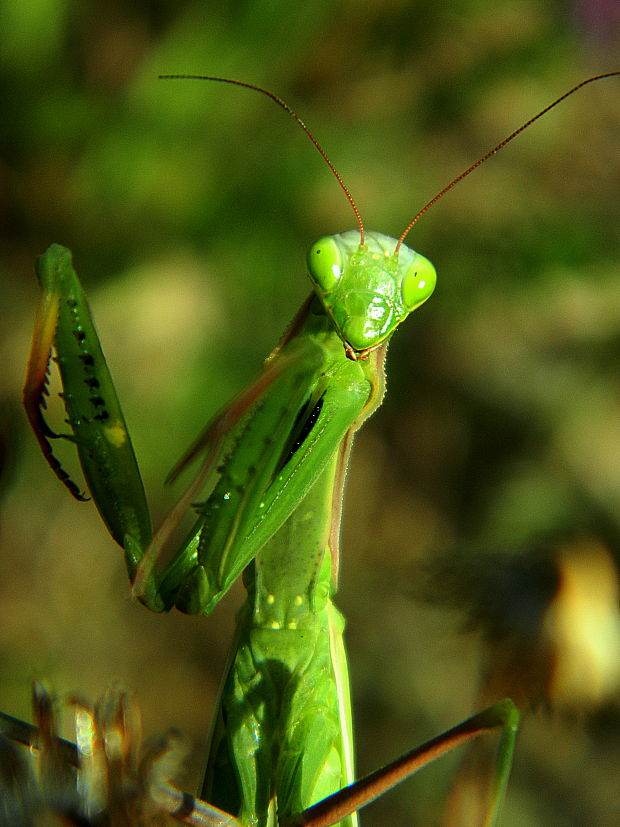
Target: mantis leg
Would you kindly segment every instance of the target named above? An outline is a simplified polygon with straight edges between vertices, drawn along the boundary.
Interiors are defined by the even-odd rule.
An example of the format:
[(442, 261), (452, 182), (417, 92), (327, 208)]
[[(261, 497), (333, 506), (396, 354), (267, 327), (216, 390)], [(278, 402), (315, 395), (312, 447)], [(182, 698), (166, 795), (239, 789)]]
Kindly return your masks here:
[(293, 817), (282, 821), (280, 827), (328, 827), (338, 822), (348, 814), (368, 804), (437, 758), (483, 734), (499, 730), (500, 734), (495, 775), (489, 805), (482, 827), (494, 827), (504, 798), (511, 767), (519, 722), (518, 710), (510, 699), (504, 699), (383, 767)]
[[(45, 457), (57, 476), (77, 499), (86, 499), (53, 454), (50, 439), (65, 438), (76, 445), (85, 478), (99, 512), (114, 540), (122, 547), (144, 548), (151, 541), (152, 529), (144, 488), (123, 414), (99, 340), (86, 297), (73, 266), (70, 251), (55, 243), (37, 261), (37, 273), (41, 286), (41, 297), (37, 312), (24, 395), (24, 403), (28, 417)], [(47, 375), (52, 346), (55, 350), (63, 384), (63, 398), (72, 435), (57, 435), (46, 423), (42, 411), (46, 407)]]

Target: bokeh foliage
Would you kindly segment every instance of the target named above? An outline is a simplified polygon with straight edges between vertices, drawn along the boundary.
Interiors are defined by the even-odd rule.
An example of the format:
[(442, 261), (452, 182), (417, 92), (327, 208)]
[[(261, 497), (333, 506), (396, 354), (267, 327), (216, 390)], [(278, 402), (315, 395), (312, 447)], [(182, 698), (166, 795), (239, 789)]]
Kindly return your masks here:
[[(318, 235), (351, 227), (351, 210), (303, 134), (266, 100), (234, 88), (156, 80), (158, 72), (217, 73), (265, 85), (288, 100), (310, 124), (354, 193), (369, 228), (396, 234), (429, 197), (514, 127), (588, 74), (617, 68), (618, 32), (613, 20), (597, 20), (589, 3), (456, 0), (443, 4), (381, 0), (372, 4), (249, 0), (227, 3), (0, 0), (0, 61), (2, 177), (0, 264), (0, 455), (3, 461), (0, 575), (0, 706), (9, 713), (28, 718), (29, 680), (44, 675), (63, 693), (74, 689), (94, 699), (114, 676), (136, 690), (150, 730), (176, 725), (196, 741), (199, 757), (241, 593), (237, 592), (209, 619), (151, 615), (129, 601), (121, 555), (104, 533), (94, 509), (71, 502), (41, 460), (24, 422), (19, 399), (36, 296), (33, 258), (54, 240), (69, 246), (88, 289), (157, 516), (172, 498), (160, 485), (167, 470), (212, 413), (252, 377), (305, 296), (304, 251)], [(421, 571), (439, 555), (467, 561), (481, 583), (492, 566), (549, 534), (595, 533), (612, 546), (620, 523), (620, 336), (620, 80), (585, 89), (468, 179), (425, 217), (408, 241), (438, 266), (437, 294), (396, 336), (389, 355), (387, 401), (358, 440), (352, 464), (345, 519), (340, 604), (347, 617), (362, 772), (468, 715), (477, 694), (479, 641), (460, 634), (462, 606), (450, 611), (440, 588), (436, 605), (419, 599)], [(615, 698), (578, 723), (539, 715), (526, 718), (506, 810), (505, 824), (616, 824), (618, 819), (619, 723)], [(368, 812), (367, 824), (433, 823), (448, 785), (452, 767), (444, 761)], [(514, 604), (532, 601), (514, 585)], [(201, 770), (198, 756), (189, 787)]]

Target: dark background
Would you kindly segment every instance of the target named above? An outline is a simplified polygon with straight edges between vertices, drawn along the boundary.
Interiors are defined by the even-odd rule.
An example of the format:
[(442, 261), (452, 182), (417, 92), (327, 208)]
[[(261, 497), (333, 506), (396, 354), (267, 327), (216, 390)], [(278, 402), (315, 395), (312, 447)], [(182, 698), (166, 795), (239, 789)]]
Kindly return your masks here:
[[(0, 5), (1, 174), (0, 181), (0, 426), (2, 521), (0, 528), (0, 709), (29, 719), (29, 683), (34, 676), (46, 677), (60, 694), (75, 691), (94, 700), (114, 677), (136, 691), (149, 733), (177, 725), (197, 746), (185, 785), (194, 789), (213, 703), (242, 592), (239, 586), (209, 619), (153, 615), (131, 602), (121, 554), (104, 532), (93, 506), (72, 502), (44, 464), (22, 415), (20, 396), (37, 293), (33, 258), (55, 240), (70, 247), (87, 288), (132, 433), (156, 520), (173, 499), (160, 481), (209, 416), (251, 379), (306, 295), (304, 253), (316, 236), (352, 227), (351, 210), (316, 152), (285, 115), (258, 95), (208, 84), (157, 81), (159, 72), (223, 74), (267, 86), (294, 106), (313, 129), (354, 194), (369, 228), (396, 235), (427, 200), (497, 141), (583, 77), (618, 67), (618, 10), (603, 3), (454, 0), (441, 4), (379, 0), (375, 2), (90, 2), (1, 0)], [(616, 825), (619, 821), (618, 617), (614, 574), (599, 551), (581, 569), (598, 570), (610, 596), (573, 616), (570, 634), (583, 634), (575, 679), (564, 689), (548, 677), (560, 655), (539, 636), (557, 584), (537, 552), (540, 536), (597, 536), (615, 559), (620, 495), (620, 78), (588, 87), (526, 133), (431, 210), (408, 239), (437, 266), (439, 281), (435, 297), (398, 332), (389, 351), (387, 401), (356, 441), (345, 508), (340, 606), (347, 617), (360, 773), (447, 728), (477, 708), (480, 660), (490, 658), (476, 633), (461, 634), (471, 598), (494, 638), (507, 629), (521, 640), (523, 653), (543, 651), (541, 687), (559, 710), (525, 717), (503, 822), (507, 825)], [(367, 812), (365, 824), (436, 823), (458, 758), (444, 759)], [(531, 694), (525, 666), (502, 643), (491, 657), (509, 663), (496, 693)], [(428, 562), (449, 559), (440, 576), (428, 577)]]

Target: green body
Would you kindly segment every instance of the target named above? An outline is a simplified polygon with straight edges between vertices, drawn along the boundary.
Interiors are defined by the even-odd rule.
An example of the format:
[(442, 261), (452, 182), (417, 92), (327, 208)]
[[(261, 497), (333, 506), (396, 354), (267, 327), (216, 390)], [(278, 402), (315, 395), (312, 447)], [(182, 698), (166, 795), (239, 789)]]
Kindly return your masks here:
[[(516, 712), (510, 701), (494, 706), (358, 782), (353, 783), (353, 748), (348, 673), (342, 635), (345, 622), (331, 600), (338, 584), (339, 530), (346, 467), (354, 433), (381, 402), (384, 389), (383, 367), (388, 339), (397, 325), (433, 292), (436, 272), (428, 261), (389, 237), (371, 232), (361, 246), (357, 231), (321, 239), (310, 248), (308, 264), (314, 290), (252, 384), (219, 412), (171, 475), (204, 453), (197, 476), (153, 536), (137, 462), (85, 297), (66, 249), (54, 244), (38, 262), (37, 271), (42, 287), (24, 396), (26, 410), (45, 457), (59, 478), (77, 499), (85, 499), (53, 454), (51, 441), (57, 437), (43, 418), (50, 352), (56, 350), (71, 435), (61, 435), (75, 443), (90, 492), (111, 535), (124, 549), (134, 594), (155, 612), (176, 606), (185, 612), (209, 614), (241, 572), (249, 595), (239, 614), (236, 637), (215, 716), (203, 795), (210, 803), (193, 802), (190, 823), (212, 827), (299, 827), (356, 826), (358, 809), (438, 755), (484, 732), (502, 727), (499, 782), (487, 824), (494, 824), (509, 770), (516, 729)], [(161, 551), (189, 508), (197, 510), (197, 519), (186, 541), (161, 573), (156, 567)], [(169, 813), (176, 812), (178, 796), (172, 796)]]
[[(243, 825), (277, 825), (276, 813), (291, 816), (354, 781), (348, 671), (342, 637), (344, 621), (331, 599), (335, 587), (329, 538), (337, 460), (331, 460), (293, 514), (264, 547), (243, 574), (248, 596), (239, 616), (233, 657), (223, 684), (202, 797), (223, 810), (238, 813)], [(358, 824), (354, 814), (341, 823), (349, 827)]]
[[(353, 781), (353, 768), (349, 684), (342, 635), (345, 622), (331, 600), (338, 584), (339, 528), (346, 465), (353, 434), (382, 401), (386, 342), (398, 323), (433, 292), (436, 272), (427, 260), (405, 247), (395, 256), (395, 239), (372, 233), (361, 247), (357, 231), (320, 239), (309, 251), (308, 262), (315, 293), (305, 304), (255, 382), (216, 417), (188, 455), (188, 461), (204, 451), (204, 466), (166, 525), (152, 538), (144, 491), (124, 421), (87, 304), (67, 251), (55, 244), (37, 264), (42, 292), (25, 395), (26, 407), (46, 457), (61, 480), (78, 496), (78, 490), (53, 455), (50, 440), (55, 436), (41, 414), (50, 346), (56, 349), (69, 421), (91, 495), (114, 539), (125, 549), (129, 572), (139, 598), (156, 612), (176, 606), (185, 612), (209, 614), (242, 571), (249, 596), (239, 615), (235, 646), (221, 693), (203, 794), (212, 803), (238, 816), (242, 825), (276, 825)], [(201, 490), (205, 498), (187, 540), (161, 574), (155, 567), (159, 551), (184, 511)], [(358, 818), (352, 814), (339, 823), (354, 827)]]

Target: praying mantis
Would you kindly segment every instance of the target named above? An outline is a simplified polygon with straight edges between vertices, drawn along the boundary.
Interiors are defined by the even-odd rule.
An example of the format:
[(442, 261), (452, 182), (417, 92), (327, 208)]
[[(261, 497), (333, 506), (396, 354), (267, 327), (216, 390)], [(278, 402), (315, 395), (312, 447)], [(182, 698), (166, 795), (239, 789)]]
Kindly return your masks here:
[[(60, 436), (75, 443), (89, 491), (113, 539), (123, 548), (134, 595), (152, 611), (167, 611), (174, 606), (186, 613), (208, 615), (242, 572), (248, 597), (238, 616), (237, 631), (214, 722), (202, 798), (219, 811), (205, 812), (192, 823), (265, 827), (336, 824), (355, 827), (359, 808), (441, 753), (490, 729), (501, 729), (496, 785), (485, 823), (494, 825), (508, 778), (519, 716), (512, 702), (504, 700), (361, 782), (354, 782), (352, 732), (347, 665), (343, 642), (344, 621), (333, 602), (339, 571), (339, 529), (347, 464), (355, 433), (380, 405), (384, 394), (384, 365), (388, 342), (396, 327), (432, 295), (437, 277), (432, 263), (403, 244), (414, 223), (447, 191), (556, 104), (586, 84), (620, 73), (612, 72), (583, 81), (527, 122), (439, 192), (412, 220), (398, 239), (365, 230), (353, 197), (316, 139), (289, 106), (267, 90), (227, 78), (201, 78), (248, 88), (268, 96), (301, 126), (332, 171), (354, 211), (358, 229), (320, 239), (310, 247), (307, 262), (313, 291), (266, 362), (259, 376), (215, 417), (169, 475), (171, 481), (201, 457), (200, 471), (153, 534), (145, 494), (128, 431), (85, 297), (66, 248), (54, 244), (38, 261), (37, 272), (42, 287), (24, 396), (27, 413), (44, 455), (59, 479), (78, 500), (86, 498), (53, 454), (52, 441)], [(55, 434), (42, 416), (51, 348), (56, 352), (71, 435)], [(182, 517), (194, 507), (196, 522), (167, 567), (157, 565)]]

